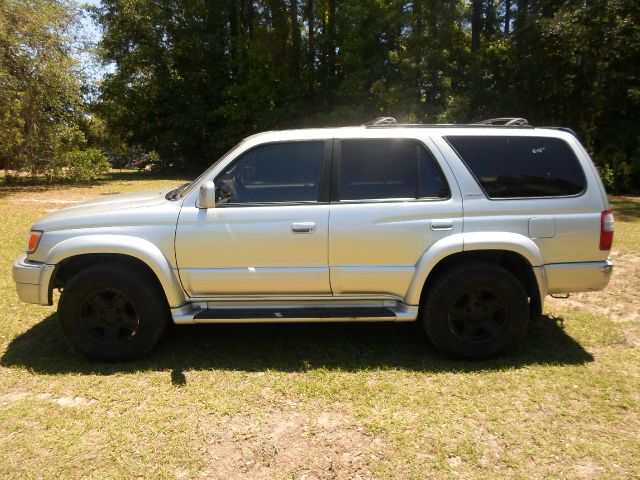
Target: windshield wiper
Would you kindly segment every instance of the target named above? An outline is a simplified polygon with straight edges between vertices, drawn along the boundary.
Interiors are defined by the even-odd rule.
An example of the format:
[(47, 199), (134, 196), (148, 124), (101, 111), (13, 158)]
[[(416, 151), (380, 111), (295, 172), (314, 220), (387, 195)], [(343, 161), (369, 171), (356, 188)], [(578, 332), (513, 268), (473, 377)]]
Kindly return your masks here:
[(191, 183), (185, 183), (179, 187), (167, 193), (165, 197), (167, 200), (171, 200), (173, 201), (179, 199), (182, 193), (190, 184)]

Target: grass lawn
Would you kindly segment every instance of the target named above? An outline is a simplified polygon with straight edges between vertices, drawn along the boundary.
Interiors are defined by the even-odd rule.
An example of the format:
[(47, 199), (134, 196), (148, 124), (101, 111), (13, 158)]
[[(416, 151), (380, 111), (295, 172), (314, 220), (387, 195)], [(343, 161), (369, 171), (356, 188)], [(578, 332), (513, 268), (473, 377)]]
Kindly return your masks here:
[(144, 174), (112, 174), (109, 180), (91, 187), (0, 186), (0, 291), (0, 478), (339, 478), (604, 478), (640, 478), (640, 198), (614, 197), (611, 206), (618, 212), (613, 256), (618, 264), (609, 290), (548, 302), (542, 324), (531, 328), (522, 346), (514, 353), (486, 362), (453, 362), (433, 352), (416, 324), (192, 326), (171, 328), (154, 352), (140, 361), (124, 364), (103, 364), (85, 360), (68, 345), (59, 328), (54, 308), (19, 303), (11, 276), (11, 262), (23, 251), (27, 229), (39, 216), (75, 201), (111, 193), (177, 185), (182, 179), (159, 180)]

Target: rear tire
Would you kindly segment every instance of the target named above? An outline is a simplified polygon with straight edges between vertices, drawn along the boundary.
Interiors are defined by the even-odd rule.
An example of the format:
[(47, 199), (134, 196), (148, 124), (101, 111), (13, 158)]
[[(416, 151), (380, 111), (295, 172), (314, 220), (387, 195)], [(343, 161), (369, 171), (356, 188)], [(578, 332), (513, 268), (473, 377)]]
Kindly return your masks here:
[(81, 352), (91, 358), (108, 361), (118, 361), (129, 360), (144, 355), (155, 345), (160, 338), (169, 320), (169, 311), (167, 302), (154, 277), (150, 274), (122, 263), (93, 265), (80, 272), (69, 280), (63, 290), (59, 304), (58, 313), (63, 330), (73, 345)]
[(445, 353), (461, 358), (486, 358), (497, 354), (519, 343), (525, 334), (529, 317), (529, 307), (527, 293), (519, 280), (503, 268), (487, 263), (475, 262), (468, 264), (460, 265), (436, 279), (424, 296), (420, 316), (424, 329), (435, 347)]

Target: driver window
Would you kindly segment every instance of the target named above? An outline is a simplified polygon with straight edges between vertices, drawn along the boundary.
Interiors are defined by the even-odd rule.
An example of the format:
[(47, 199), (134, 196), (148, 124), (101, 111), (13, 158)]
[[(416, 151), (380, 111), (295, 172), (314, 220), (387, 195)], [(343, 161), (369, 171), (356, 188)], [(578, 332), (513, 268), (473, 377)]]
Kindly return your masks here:
[(293, 202), (316, 202), (318, 198), (322, 163), (324, 152), (324, 142), (300, 142), (269, 144), (252, 149), (230, 165), (216, 180), (216, 203), (223, 204), (270, 203)]

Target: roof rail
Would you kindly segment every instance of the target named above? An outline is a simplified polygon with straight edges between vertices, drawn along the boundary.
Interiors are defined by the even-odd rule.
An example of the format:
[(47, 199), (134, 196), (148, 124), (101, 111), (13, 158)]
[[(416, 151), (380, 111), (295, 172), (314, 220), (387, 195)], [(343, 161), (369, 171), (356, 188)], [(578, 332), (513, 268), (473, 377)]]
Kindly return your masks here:
[(396, 125), (398, 124), (397, 120), (393, 117), (378, 117), (373, 120), (362, 125), (366, 127), (373, 126), (379, 126)]
[(362, 125), (364, 128), (391, 128), (395, 127), (402, 128), (482, 128), (495, 127), (518, 128), (524, 128), (529, 129), (534, 128), (526, 119), (517, 117), (505, 117), (483, 120), (475, 123), (463, 124), (434, 124), (398, 123), (396, 119), (392, 117), (379, 117)]
[(475, 123), (481, 125), (507, 126), (528, 126), (529, 122), (525, 118), (513, 117), (498, 117), (500, 118), (495, 118), (483, 120)]

